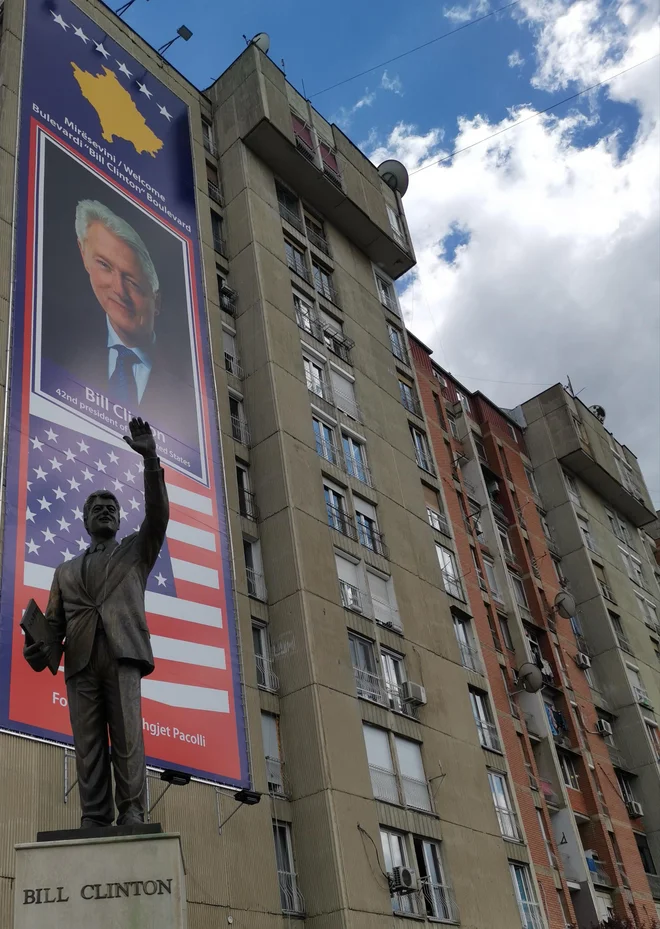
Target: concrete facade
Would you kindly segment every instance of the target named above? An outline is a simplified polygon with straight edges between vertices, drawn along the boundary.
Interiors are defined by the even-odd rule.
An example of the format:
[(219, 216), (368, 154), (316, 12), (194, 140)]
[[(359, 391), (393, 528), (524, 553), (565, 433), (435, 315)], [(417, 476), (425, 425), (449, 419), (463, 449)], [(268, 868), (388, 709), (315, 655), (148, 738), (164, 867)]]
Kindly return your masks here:
[[(452, 922), (477, 929), (510, 929), (521, 921), (472, 712), (419, 474), (434, 483), (431, 451), (417, 445), (424, 420), (400, 402), (399, 376), (415, 387), (392, 281), (415, 264), (402, 205), (366, 158), (302, 99), (270, 60), (252, 45), (204, 94), (197, 91), (100, 2), (80, 0), (81, 9), (187, 102), (190, 108), (205, 282), (224, 461), (252, 776), (264, 799), (220, 825), (236, 807), (231, 795), (199, 782), (167, 792), (156, 813), (167, 831), (180, 833), (185, 862), (189, 929), (221, 926), (273, 929), (298, 918), (319, 929), (382, 929), (406, 918)], [(0, 737), (0, 926), (11, 926), (15, 844), (33, 841), (36, 831), (75, 827), (79, 818), (71, 755), (62, 748), (2, 733)], [(1, 36), (0, 185), (0, 353), (6, 353), (10, 297), (16, 124), (23, 3), (5, 0)], [(410, 866), (421, 888), (410, 894), (390, 893), (389, 877), (397, 866)], [(152, 804), (163, 789), (153, 776), (149, 781)], [(534, 901), (527, 926), (541, 927)], [(520, 844), (517, 857), (525, 867), (528, 851)]]

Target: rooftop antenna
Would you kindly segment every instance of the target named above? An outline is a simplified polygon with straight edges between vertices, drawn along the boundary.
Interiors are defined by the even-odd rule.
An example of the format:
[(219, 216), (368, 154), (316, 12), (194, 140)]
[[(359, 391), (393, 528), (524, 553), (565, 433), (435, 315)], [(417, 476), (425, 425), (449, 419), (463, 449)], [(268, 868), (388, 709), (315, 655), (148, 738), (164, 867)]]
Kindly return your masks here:
[(571, 380), (569, 375), (567, 373), (567, 389), (569, 393), (573, 396), (575, 396)]
[(184, 25), (181, 25), (177, 31), (177, 35), (172, 39), (157, 49), (157, 52), (162, 55), (180, 38), (187, 42), (193, 35), (192, 31)]

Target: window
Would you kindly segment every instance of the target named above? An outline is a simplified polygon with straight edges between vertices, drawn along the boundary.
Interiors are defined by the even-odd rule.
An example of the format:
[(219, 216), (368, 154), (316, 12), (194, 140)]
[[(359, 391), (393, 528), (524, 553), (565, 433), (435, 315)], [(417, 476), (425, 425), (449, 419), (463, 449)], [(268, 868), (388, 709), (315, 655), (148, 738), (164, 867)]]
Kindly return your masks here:
[(210, 153), (214, 155), (216, 154), (216, 148), (214, 138), (213, 128), (211, 124), (202, 118), (202, 131), (204, 148)]
[(468, 397), (464, 394), (456, 387), (456, 392), (457, 398), (464, 410), (469, 413), (470, 411), (470, 405)]
[(454, 614), (453, 621), (455, 633), (459, 647), (461, 662), (463, 666), (478, 673), (483, 674), (483, 670), (478, 651), (476, 647), (472, 630), (469, 620), (464, 619)]
[(258, 511), (256, 503), (255, 494), (250, 491), (249, 474), (247, 468), (237, 464), (236, 469), (236, 473), (238, 489), (239, 509), (241, 516), (254, 521), (258, 521)]
[(285, 793), (282, 772), (282, 766), (280, 750), (279, 727), (279, 722), (277, 717), (272, 714), (261, 712), (262, 735), (267, 775), (268, 790), (271, 795), (284, 797)]
[(300, 206), (298, 197), (293, 193), (279, 184), (276, 184), (276, 190), (279, 210), (281, 217), (288, 222), (301, 233), (304, 231), (302, 222), (300, 216)]
[(305, 254), (302, 250), (293, 245), (290, 241), (285, 240), (285, 251), (288, 268), (309, 282), (310, 276), (306, 263)]
[(439, 395), (433, 391), (432, 395), (438, 421), (442, 428), (446, 430), (442, 405)]
[(513, 561), (514, 557), (508, 534), (508, 530), (506, 526), (496, 521), (496, 527), (504, 552), (505, 556)]
[(296, 146), (303, 156), (312, 162), (316, 163), (315, 145), (313, 140), (311, 128), (303, 119), (292, 112), (291, 117)]
[(642, 567), (642, 563), (640, 559), (631, 552), (628, 552), (628, 561), (626, 565), (629, 576), (632, 580), (642, 588), (646, 587), (645, 579)]
[(523, 609), (523, 611), (528, 611), (529, 609), (527, 601), (523, 582), (519, 576), (511, 573), (508, 574), (514, 591), (514, 594), (517, 605)]
[(579, 489), (575, 478), (569, 473), (564, 471), (563, 473), (569, 497), (572, 503), (576, 506), (581, 507), (582, 505)]
[(401, 712), (411, 715), (409, 705), (403, 702), (402, 695), (402, 686), (406, 679), (404, 658), (396, 653), (381, 649), (381, 662), (386, 692), (390, 707), (394, 711)]
[(486, 464), (488, 463), (485, 447), (480, 437), (473, 432), (473, 439), (478, 459), (483, 463)]
[(247, 587), (248, 595), (262, 601), (267, 601), (267, 594), (262, 565), (260, 544), (258, 540), (252, 541), (243, 538), (244, 557), (246, 566)]
[(220, 205), (222, 205), (222, 198), (220, 182), (217, 167), (206, 162), (207, 183), (208, 197)]
[(351, 418), (360, 421), (361, 417), (360, 412), (355, 396), (354, 384), (352, 380), (341, 373), (332, 366), (330, 372), (334, 401), (337, 407)]
[(349, 435), (342, 434), (342, 441), (347, 473), (356, 478), (371, 486), (371, 479), (369, 470), (366, 463), (366, 452), (364, 443), (358, 441)]
[(433, 528), (447, 536), (451, 535), (448, 521), (442, 509), (437, 491), (431, 487), (424, 484), (422, 485), (424, 498), (426, 505), (427, 516), (429, 523)]
[(454, 553), (440, 545), (436, 544), (436, 550), (441, 569), (444, 587), (446, 592), (457, 599), (463, 600), (464, 596)]
[(366, 501), (354, 495), (354, 502), (355, 508), (358, 539), (362, 545), (372, 551), (387, 558), (387, 554), (382, 535), (378, 529), (375, 507)]
[(605, 511), (612, 531), (616, 537), (620, 541), (628, 544), (630, 540), (628, 534), (626, 524), (617, 517), (614, 513), (607, 509)]
[(588, 549), (594, 553), (599, 553), (593, 538), (588, 520), (578, 515), (578, 523), (583, 539)]
[(618, 781), (622, 797), (626, 804), (631, 803), (635, 801), (635, 796), (632, 789), (632, 781), (629, 775), (615, 768), (615, 773)]
[(406, 382), (398, 379), (401, 402), (405, 409), (409, 412), (421, 418), (421, 409), (414, 388)]
[(597, 564), (593, 563), (594, 570), (599, 588), (601, 593), (604, 597), (612, 602), (616, 602), (615, 600), (603, 567)]
[(231, 316), (236, 316), (236, 309), (237, 295), (228, 285), (220, 268), (216, 267), (216, 278), (218, 290), (218, 297), (221, 308)]
[(407, 244), (400, 216), (390, 205), (387, 205), (387, 212), (390, 225), (394, 237), (398, 244), (407, 249)]
[(510, 862), (510, 869), (516, 898), (521, 918), (523, 929), (543, 929), (543, 923), (538, 902), (536, 900), (532, 881), (528, 865)]
[(428, 917), (444, 921), (457, 921), (458, 915), (453, 899), (453, 895), (447, 881), (441, 856), (440, 843), (420, 838), (414, 838), (414, 846), (417, 868), (422, 887), (422, 907)]
[(340, 587), (341, 599), (344, 607), (355, 612), (363, 612), (365, 606), (360, 582), (359, 565), (337, 554), (335, 554), (335, 560)]
[(657, 871), (653, 859), (646, 835), (644, 834), (635, 832), (634, 834), (636, 843), (638, 848), (643, 865), (646, 874), (657, 875)]
[(273, 828), (282, 912), (286, 914), (299, 914), (303, 912), (304, 908), (303, 900), (297, 885), (297, 877), (294, 866), (291, 831), (291, 827), (289, 823), (274, 821)]
[(498, 615), (499, 625), (503, 641), (506, 648), (513, 651), (514, 648), (509, 625), (508, 618), (499, 613)]
[(535, 495), (539, 496), (538, 486), (537, 486), (533, 470), (524, 465), (524, 472), (528, 481), (530, 488)]
[[(393, 872), (394, 868), (409, 867), (409, 861), (406, 837), (402, 834), (381, 828), (380, 832), (385, 870), (390, 876)], [(410, 913), (416, 912), (414, 895), (400, 894), (394, 894), (391, 898), (393, 912)]]
[(548, 541), (553, 542), (553, 537), (546, 515), (540, 510), (538, 510), (539, 520), (545, 537)]
[(624, 631), (620, 617), (616, 614), (610, 611), (607, 611), (613, 626), (619, 647), (630, 653), (631, 651), (631, 647), (628, 638)]
[(397, 608), (393, 584), (391, 577), (384, 577), (369, 570), (366, 573), (368, 587), (375, 621), (387, 626), (393, 626), (396, 630), (401, 630), (401, 622)]
[(426, 434), (414, 427), (410, 425), (410, 432), (414, 447), (416, 461), (419, 467), (430, 474), (435, 474), (435, 470), (432, 461), (431, 454)]
[(447, 409), (446, 414), (449, 425), (450, 431), (452, 435), (456, 439), (460, 439), (456, 417)]
[(626, 665), (626, 671), (633, 693), (635, 700), (643, 705), (650, 705), (647, 692), (639, 673), (638, 669), (630, 665)]
[(230, 417), (232, 429), (232, 437), (238, 442), (249, 447), (251, 439), (244, 412), (243, 401), (230, 395), (229, 400)]
[(327, 520), (329, 526), (345, 535), (355, 538), (356, 534), (352, 522), (348, 516), (346, 510), (346, 503), (345, 498), (341, 490), (328, 482), (324, 482), (323, 488), (326, 505)]
[(357, 696), (366, 699), (379, 703), (383, 703), (383, 688), (376, 661), (374, 643), (368, 640), (353, 634), (349, 634), (349, 646), (356, 684)]
[(223, 255), (226, 255), (226, 247), (223, 235), (223, 221), (221, 216), (212, 210), (211, 213), (211, 223), (213, 244), (216, 251)]
[(318, 455), (336, 465), (338, 464), (338, 450), (334, 441), (334, 433), (332, 428), (323, 421), (313, 416), (313, 426), (315, 438), (316, 450)]
[(319, 150), (321, 155), (323, 171), (325, 175), (337, 186), (341, 188), (342, 185), (341, 178), (335, 152), (331, 147), (320, 141)]
[(606, 921), (615, 916), (615, 910), (613, 900), (611, 894), (601, 891), (597, 891), (595, 894), (597, 918), (599, 923)]
[(657, 762), (660, 762), (660, 730), (655, 723), (647, 719), (645, 722), (646, 728), (655, 758)]
[(645, 624), (656, 630), (660, 630), (660, 624), (658, 620), (658, 615), (656, 605), (640, 595), (636, 593), (636, 597), (638, 601), (642, 617), (643, 617)]
[(376, 273), (376, 281), (379, 298), (382, 304), (393, 312), (399, 315), (398, 305), (394, 289), (391, 283)]
[(541, 810), (537, 808), (536, 810), (539, 827), (543, 840), (548, 860), (553, 865), (553, 854), (550, 842)]
[(558, 752), (559, 764), (561, 770), (564, 783), (567, 787), (578, 790), (579, 786), (578, 774), (575, 767), (575, 763), (573, 757), (563, 752)]
[(297, 325), (304, 331), (313, 336), (314, 338), (319, 339), (321, 334), (318, 320), (315, 308), (308, 300), (298, 293), (294, 292), (293, 297)]
[(223, 339), (225, 370), (236, 377), (242, 378), (243, 372), (238, 359), (238, 355), (237, 351), (235, 334), (223, 328)]
[(322, 221), (313, 219), (306, 215), (305, 222), (307, 237), (311, 244), (330, 257), (330, 251)]
[(312, 265), (314, 284), (316, 291), (328, 300), (339, 305), (338, 294), (333, 284), (332, 273), (313, 260)]
[(489, 783), (502, 836), (512, 840), (519, 840), (519, 835), (515, 813), (509, 791), (506, 776), (498, 772), (488, 770)]
[(567, 582), (566, 576), (564, 575), (561, 562), (558, 558), (551, 558), (552, 562), (557, 578), (557, 579), (561, 586), (566, 586)]
[[(363, 723), (363, 729), (374, 797), (392, 803), (408, 806), (418, 810), (431, 811), (431, 805), (427, 782), (425, 776), (419, 744), (396, 735), (391, 736), (395, 750), (393, 755), (389, 732)], [(398, 770), (394, 766), (393, 757), (397, 758)]]
[(493, 561), (484, 557), (483, 559), (484, 567), (490, 591), (494, 599), (502, 604), (503, 600), (501, 593), (499, 591), (495, 574), (495, 566)]
[(404, 340), (403, 333), (397, 328), (389, 324), (387, 328), (388, 328), (391, 350), (394, 356), (400, 361), (405, 364), (409, 364), (409, 362)]
[(482, 508), (480, 503), (475, 499), (471, 497), (467, 497), (469, 512), (469, 521), (476, 537), (482, 544), (485, 544), (485, 537), (483, 531), (481, 518), (482, 514)]
[(253, 646), (255, 657), (257, 683), (258, 687), (275, 693), (279, 687), (279, 680), (273, 670), (273, 664), (267, 627), (263, 624), (253, 623), (252, 628)]
[(518, 442), (518, 437), (516, 429), (511, 422), (507, 423), (510, 434), (513, 439), (517, 444)]
[(487, 694), (481, 691), (474, 690), (470, 687), (469, 692), (473, 714), (478, 731), (479, 739), (482, 747), (495, 751), (500, 751), (501, 749), (496, 727), (493, 721), (492, 713), (490, 708)]
[(319, 312), (322, 329), (322, 339), (326, 347), (334, 354), (347, 364), (352, 364), (351, 360), (350, 351), (354, 343), (345, 336), (343, 330), (343, 324), (322, 310)]
[(303, 361), (306, 384), (309, 391), (314, 394), (328, 400), (330, 395), (325, 377), (325, 373), (324, 366), (321, 362), (315, 361), (307, 357), (303, 357)]

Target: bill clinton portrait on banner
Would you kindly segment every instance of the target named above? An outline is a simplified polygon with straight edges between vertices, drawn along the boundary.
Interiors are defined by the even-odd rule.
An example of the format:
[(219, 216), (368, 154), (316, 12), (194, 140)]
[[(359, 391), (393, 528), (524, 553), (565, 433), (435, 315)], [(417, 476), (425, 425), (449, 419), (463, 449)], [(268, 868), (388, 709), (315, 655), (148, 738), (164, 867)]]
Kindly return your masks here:
[(42, 336), (36, 359), (38, 390), (110, 430), (123, 434), (130, 416), (140, 416), (153, 426), (163, 459), (194, 473), (199, 471), (201, 426), (199, 388), (182, 240), (60, 147), (46, 139), (43, 148), (44, 167), (42, 237), (41, 328)]

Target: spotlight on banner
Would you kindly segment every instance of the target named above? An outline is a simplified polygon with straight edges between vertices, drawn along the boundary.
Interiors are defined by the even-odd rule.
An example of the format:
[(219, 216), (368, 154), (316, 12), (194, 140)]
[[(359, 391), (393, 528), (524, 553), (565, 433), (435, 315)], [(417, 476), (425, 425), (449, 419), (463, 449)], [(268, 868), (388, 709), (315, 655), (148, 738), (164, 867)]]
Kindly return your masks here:
[(174, 38), (157, 49), (157, 52), (162, 55), (167, 51), (178, 38), (182, 38), (186, 42), (191, 38), (193, 34), (191, 30), (183, 24), (177, 31), (177, 34)]

